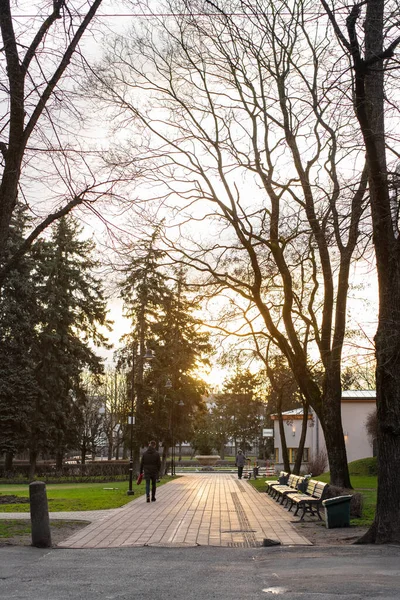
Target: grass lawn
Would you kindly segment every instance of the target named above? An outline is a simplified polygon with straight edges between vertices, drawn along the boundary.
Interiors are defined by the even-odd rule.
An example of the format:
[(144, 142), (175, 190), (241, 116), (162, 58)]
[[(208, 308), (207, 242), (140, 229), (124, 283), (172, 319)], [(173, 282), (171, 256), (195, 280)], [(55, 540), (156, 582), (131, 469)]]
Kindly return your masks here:
[(0, 540), (17, 536), (25, 535), (29, 535), (31, 531), (30, 521), (20, 520), (10, 520), (4, 521), (0, 520)]
[[(49, 511), (55, 512), (60, 511), (83, 511), (107, 509), (120, 507), (137, 497), (145, 494), (145, 482), (143, 481), (139, 486), (134, 482), (134, 496), (127, 496), (128, 482), (121, 482), (78, 484), (50, 484), (46, 486), (49, 507)], [(26, 498), (29, 497), (29, 485), (8, 485), (0, 484), (0, 495), (13, 495)], [(13, 504), (0, 504), (0, 513), (16, 512), (23, 513), (29, 513), (29, 503), (21, 504), (17, 503)], [(171, 480), (171, 477), (164, 477), (158, 485), (161, 485)]]
[[(362, 493), (363, 501), (362, 518), (351, 518), (351, 525), (358, 526), (369, 526), (372, 524), (374, 517), (376, 504), (377, 484), (377, 476), (357, 475), (351, 475), (351, 481), (355, 492)], [(249, 483), (255, 487), (258, 491), (263, 492), (265, 491), (265, 481), (272, 481), (278, 479), (275, 477), (267, 478), (261, 477), (256, 480), (250, 479)], [(329, 483), (330, 476), (328, 472), (319, 476), (315, 479)]]

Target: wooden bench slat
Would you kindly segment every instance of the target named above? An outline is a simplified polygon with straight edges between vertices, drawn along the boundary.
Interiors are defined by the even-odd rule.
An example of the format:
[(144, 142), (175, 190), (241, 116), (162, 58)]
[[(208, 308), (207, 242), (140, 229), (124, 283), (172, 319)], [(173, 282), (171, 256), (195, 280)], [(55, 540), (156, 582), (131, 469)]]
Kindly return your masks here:
[(290, 511), (293, 505), (296, 504), (296, 510), (293, 516), (296, 516), (301, 507), (303, 510), (300, 520), (303, 520), (306, 512), (308, 512), (313, 515), (317, 515), (320, 520), (322, 520), (319, 510), (320, 506), (328, 488), (328, 484), (314, 480), (310, 480), (307, 485), (306, 494), (298, 494), (290, 495), (288, 501), (290, 502), (289, 511)]

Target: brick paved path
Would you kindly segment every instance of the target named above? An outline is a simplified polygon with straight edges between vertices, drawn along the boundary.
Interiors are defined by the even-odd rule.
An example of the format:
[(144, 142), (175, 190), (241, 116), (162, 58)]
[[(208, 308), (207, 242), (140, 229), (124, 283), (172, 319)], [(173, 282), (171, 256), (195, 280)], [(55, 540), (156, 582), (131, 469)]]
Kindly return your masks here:
[(157, 491), (157, 502), (147, 504), (143, 496), (97, 520), (58, 545), (64, 548), (98, 548), (152, 545), (161, 546), (203, 545), (236, 547), (251, 547), (261, 545), (264, 538), (275, 539), (283, 545), (312, 545), (309, 541), (298, 533), (290, 523), (294, 517), (266, 495), (258, 492), (245, 481), (238, 481), (234, 475), (203, 474), (199, 475), (186, 475), (160, 487)]

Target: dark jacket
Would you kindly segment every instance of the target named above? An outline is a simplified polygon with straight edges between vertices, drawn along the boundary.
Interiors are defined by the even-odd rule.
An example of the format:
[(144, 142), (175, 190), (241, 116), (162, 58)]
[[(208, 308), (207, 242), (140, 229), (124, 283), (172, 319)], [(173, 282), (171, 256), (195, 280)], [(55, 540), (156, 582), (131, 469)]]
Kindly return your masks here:
[(239, 467), (244, 467), (246, 460), (247, 460), (243, 453), (238, 453), (238, 455), (236, 457), (235, 465)]
[(144, 472), (144, 475), (158, 475), (161, 468), (161, 461), (159, 453), (151, 446), (149, 446), (142, 456), (140, 466), (140, 473)]

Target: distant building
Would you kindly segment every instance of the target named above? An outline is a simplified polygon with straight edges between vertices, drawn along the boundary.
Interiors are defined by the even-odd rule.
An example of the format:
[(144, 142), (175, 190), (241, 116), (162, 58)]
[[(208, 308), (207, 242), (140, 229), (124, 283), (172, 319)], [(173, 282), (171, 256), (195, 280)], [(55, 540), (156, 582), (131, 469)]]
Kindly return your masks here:
[[(373, 447), (367, 435), (366, 426), (367, 417), (375, 410), (376, 402), (376, 393), (373, 389), (365, 391), (343, 391), (341, 407), (343, 432), (346, 445), (348, 462), (373, 456)], [(303, 415), (303, 408), (283, 412), (283, 418), (286, 443), (289, 454), (289, 460), (292, 466), (295, 461), (300, 439)], [(306, 440), (303, 455), (303, 470), (306, 470), (311, 456), (315, 456), (321, 451), (326, 451), (324, 435), (319, 420), (314, 411), (310, 408)], [(279, 424), (277, 415), (273, 415), (274, 427), (275, 465), (277, 469), (283, 467), (282, 448), (279, 431)]]

